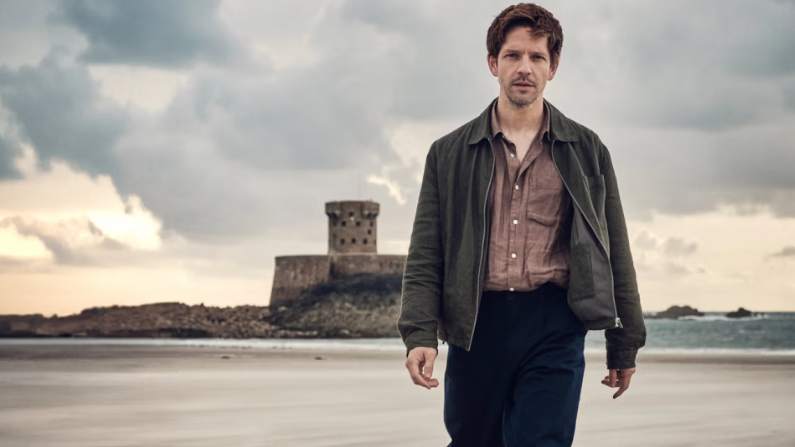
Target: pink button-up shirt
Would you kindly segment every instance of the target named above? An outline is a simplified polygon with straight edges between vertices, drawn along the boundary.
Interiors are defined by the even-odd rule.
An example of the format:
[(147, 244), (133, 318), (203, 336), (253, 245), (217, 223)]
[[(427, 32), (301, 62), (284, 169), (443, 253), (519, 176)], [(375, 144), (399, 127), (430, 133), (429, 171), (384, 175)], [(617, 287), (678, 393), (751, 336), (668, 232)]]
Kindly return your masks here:
[(495, 101), (491, 115), (493, 146), (495, 154), (495, 171), (489, 194), (488, 212), (491, 220), (491, 225), (484, 290), (503, 290), (526, 291), (533, 290), (549, 280), (565, 289), (568, 285), (570, 254), (570, 238), (573, 209), (571, 199), (552, 161), (549, 136), (550, 114), (548, 105), (544, 100), (544, 117), (540, 131), (522, 160), (518, 159), (515, 145), (502, 134), (496, 113), (497, 101)]

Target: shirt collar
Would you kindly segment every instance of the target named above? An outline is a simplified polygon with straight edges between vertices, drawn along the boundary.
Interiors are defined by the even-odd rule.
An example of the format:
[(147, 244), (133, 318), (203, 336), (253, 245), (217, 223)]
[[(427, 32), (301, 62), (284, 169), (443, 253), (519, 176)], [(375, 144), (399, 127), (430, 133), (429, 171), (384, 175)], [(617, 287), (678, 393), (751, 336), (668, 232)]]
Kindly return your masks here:
[[(495, 138), (502, 133), (502, 129), (497, 118), (497, 107), (498, 101), (494, 101), (492, 106), (490, 115), (491, 133), (492, 138)], [(550, 127), (550, 111), (546, 99), (543, 99), (543, 114), (540, 137), (543, 139), (544, 135), (548, 134)]]

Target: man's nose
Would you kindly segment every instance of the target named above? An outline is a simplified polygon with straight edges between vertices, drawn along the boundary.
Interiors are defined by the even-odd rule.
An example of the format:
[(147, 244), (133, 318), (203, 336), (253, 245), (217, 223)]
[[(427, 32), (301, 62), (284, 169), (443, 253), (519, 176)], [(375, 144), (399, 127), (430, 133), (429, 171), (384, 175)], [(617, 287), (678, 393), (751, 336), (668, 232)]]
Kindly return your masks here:
[(518, 68), (518, 72), (524, 74), (530, 74), (532, 71), (532, 64), (529, 56), (523, 56), (520, 61)]

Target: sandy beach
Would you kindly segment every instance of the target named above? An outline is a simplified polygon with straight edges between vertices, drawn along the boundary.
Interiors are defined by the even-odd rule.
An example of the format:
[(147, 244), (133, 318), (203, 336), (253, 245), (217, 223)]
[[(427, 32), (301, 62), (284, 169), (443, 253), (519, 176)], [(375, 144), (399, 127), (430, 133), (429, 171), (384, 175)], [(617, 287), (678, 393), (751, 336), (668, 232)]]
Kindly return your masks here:
[[(442, 421), (443, 385), (431, 391), (412, 385), (403, 365), (404, 352), (334, 351), (188, 347), (86, 346), (0, 346), (0, 443), (4, 447), (91, 446), (273, 446), (296, 447), (365, 446), (446, 446), (449, 440)], [(574, 446), (584, 447), (795, 446), (795, 357), (763, 355), (641, 354), (631, 388), (620, 399), (612, 400), (613, 390), (599, 384), (605, 373), (603, 355), (589, 353)], [(444, 354), (437, 361), (434, 376), (442, 380), (445, 360)]]

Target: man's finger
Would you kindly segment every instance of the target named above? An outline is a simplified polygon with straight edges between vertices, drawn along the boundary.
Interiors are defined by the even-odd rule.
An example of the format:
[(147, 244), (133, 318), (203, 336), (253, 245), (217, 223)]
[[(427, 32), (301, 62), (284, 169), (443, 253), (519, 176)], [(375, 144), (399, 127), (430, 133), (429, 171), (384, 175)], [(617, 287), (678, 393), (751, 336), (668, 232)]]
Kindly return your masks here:
[(622, 395), (625, 391), (625, 390), (629, 388), (631, 380), (632, 375), (635, 370), (622, 370), (622, 375), (619, 380), (620, 388), (613, 396), (614, 399)]
[(615, 369), (610, 369), (609, 372), (609, 382), (611, 387), (616, 387), (617, 385), (617, 370)]
[(613, 395), (613, 399), (615, 399), (623, 394), (623, 392), (628, 388), (625, 386), (621, 386), (617, 392)]
[(621, 383), (619, 390), (613, 395), (614, 400), (615, 399), (623, 394), (626, 389), (628, 388), (629, 384), (628, 380), (622, 378)]
[(406, 366), (410, 374), (412, 381), (416, 384), (430, 389), (430, 385), (423, 377), (421, 373), (420, 362), (418, 358), (414, 357), (409, 357), (406, 362)]
[(632, 376), (632, 374), (627, 374), (624, 379), (625, 381), (625, 386), (628, 388), (630, 385), (631, 380)]
[(423, 364), (424, 378), (426, 379), (426, 383), (431, 387), (435, 387), (438, 386), (438, 380), (432, 378), (434, 364), (436, 357), (435, 351), (434, 353), (428, 353)]
[(425, 358), (424, 367), (424, 373), (427, 378), (432, 378), (433, 369), (436, 357), (435, 353), (428, 353)]

